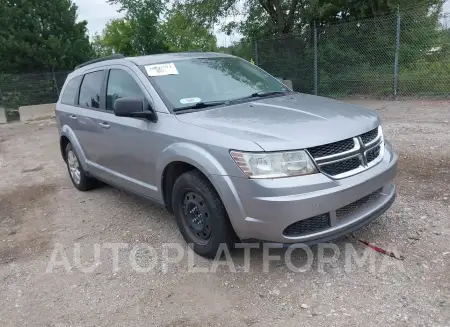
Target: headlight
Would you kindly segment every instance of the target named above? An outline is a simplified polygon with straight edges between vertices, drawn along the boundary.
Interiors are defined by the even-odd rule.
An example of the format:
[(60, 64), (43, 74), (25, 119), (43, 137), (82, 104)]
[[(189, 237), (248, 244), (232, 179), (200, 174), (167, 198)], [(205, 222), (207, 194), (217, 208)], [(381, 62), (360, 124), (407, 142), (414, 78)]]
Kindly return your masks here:
[(230, 151), (231, 156), (240, 169), (250, 178), (275, 178), (304, 175), (316, 173), (318, 172), (314, 164), (309, 156), (305, 151), (299, 150), (300, 151), (295, 151), (272, 153), (260, 153), (248, 152)]

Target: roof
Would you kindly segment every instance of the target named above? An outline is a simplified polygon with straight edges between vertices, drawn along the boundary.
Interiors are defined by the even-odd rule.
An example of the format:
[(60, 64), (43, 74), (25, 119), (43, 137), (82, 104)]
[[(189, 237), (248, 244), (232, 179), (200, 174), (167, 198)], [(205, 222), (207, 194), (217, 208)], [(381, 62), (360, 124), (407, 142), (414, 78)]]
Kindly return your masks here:
[(83, 67), (96, 63), (110, 60), (121, 59), (125, 58), (125, 56), (121, 54), (117, 54), (119, 55), (115, 55), (98, 58), (80, 64), (74, 68), (76, 70)]
[(159, 54), (124, 58), (131, 61), (138, 65), (144, 65), (171, 61), (169, 62), (188, 59), (199, 58), (225, 57), (233, 57), (224, 53), (204, 52), (181, 52), (179, 53), (175, 53)]
[(166, 62), (173, 62), (182, 60), (186, 59), (199, 58), (228, 57), (234, 57), (223, 53), (203, 52), (181, 52), (179, 53), (171, 53), (150, 55), (133, 57), (126, 57), (120, 54), (96, 59), (86, 62), (77, 66), (72, 74), (81, 74), (90, 69), (105, 65), (105, 61), (108, 61), (108, 64), (118, 64), (123, 63), (123, 59), (136, 65), (145, 65)]

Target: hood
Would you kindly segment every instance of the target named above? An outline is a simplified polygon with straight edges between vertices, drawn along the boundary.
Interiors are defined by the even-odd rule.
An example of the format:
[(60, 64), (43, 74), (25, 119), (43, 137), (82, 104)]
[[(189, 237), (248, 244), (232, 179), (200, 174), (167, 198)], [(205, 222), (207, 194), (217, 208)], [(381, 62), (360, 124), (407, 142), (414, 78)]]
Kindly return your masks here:
[(334, 142), (355, 136), (366, 132), (380, 125), (378, 114), (373, 110), (317, 96), (302, 94), (290, 94), (284, 96), (257, 100), (240, 104), (177, 115), (178, 120), (238, 138), (253, 141), (266, 151), (301, 149)]

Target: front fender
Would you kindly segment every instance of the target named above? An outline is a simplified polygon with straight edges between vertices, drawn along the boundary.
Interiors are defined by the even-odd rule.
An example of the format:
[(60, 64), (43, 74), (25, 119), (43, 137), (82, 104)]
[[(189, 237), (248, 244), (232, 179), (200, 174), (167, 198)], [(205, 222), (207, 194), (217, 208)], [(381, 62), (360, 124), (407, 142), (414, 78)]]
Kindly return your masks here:
[(75, 134), (71, 128), (67, 125), (65, 125), (61, 128), (60, 133), (60, 137), (64, 137), (63, 136), (67, 137), (70, 142), (74, 148), (75, 150), (83, 170), (88, 171), (87, 167), (86, 158), (85, 154)]
[[(160, 180), (160, 189), (163, 190), (163, 182), (162, 178), (165, 167), (172, 162), (180, 161), (185, 162), (199, 169), (209, 180), (220, 196), (226, 209), (232, 225), (235, 229), (240, 223), (240, 219), (244, 214), (242, 211), (242, 204), (237, 196), (237, 192), (225, 168), (213, 155), (206, 150), (196, 145), (185, 143), (177, 143), (166, 148), (158, 159), (156, 167), (157, 176)], [(230, 206), (230, 203), (237, 204)]]
[(164, 169), (172, 162), (180, 161), (185, 162), (197, 168), (206, 176), (215, 175), (227, 175), (225, 170), (221, 163), (206, 150), (196, 145), (188, 143), (177, 143), (171, 145), (164, 149), (160, 156), (158, 158), (156, 165), (156, 176), (162, 177)]
[[(217, 188), (210, 176), (214, 175), (218, 175), (222, 176), (227, 175), (224, 167), (213, 155), (204, 149), (196, 145), (182, 142), (184, 143), (180, 143), (172, 144), (164, 149), (158, 157), (155, 172), (156, 182), (159, 183), (160, 190), (163, 190), (163, 176), (164, 170), (170, 163), (179, 161), (187, 163), (195, 167), (206, 176), (217, 190)], [(163, 195), (160, 191), (161, 200), (163, 200)]]

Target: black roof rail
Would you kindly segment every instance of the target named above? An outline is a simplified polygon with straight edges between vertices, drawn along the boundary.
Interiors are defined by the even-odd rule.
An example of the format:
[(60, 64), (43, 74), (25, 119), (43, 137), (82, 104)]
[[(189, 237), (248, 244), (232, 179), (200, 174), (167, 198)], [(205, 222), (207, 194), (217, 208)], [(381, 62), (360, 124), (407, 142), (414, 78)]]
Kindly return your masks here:
[(205, 52), (204, 50), (200, 49), (194, 49), (192, 50), (182, 51), (179, 53), (184, 53), (199, 52)]
[(110, 60), (126, 58), (125, 57), (123, 54), (115, 54), (117, 55), (108, 56), (95, 59), (85, 62), (75, 67), (75, 71), (76, 70), (87, 65), (95, 63)]

